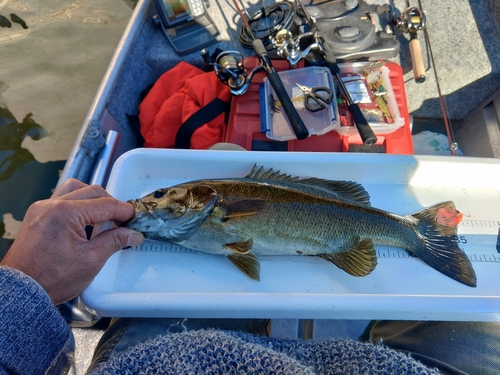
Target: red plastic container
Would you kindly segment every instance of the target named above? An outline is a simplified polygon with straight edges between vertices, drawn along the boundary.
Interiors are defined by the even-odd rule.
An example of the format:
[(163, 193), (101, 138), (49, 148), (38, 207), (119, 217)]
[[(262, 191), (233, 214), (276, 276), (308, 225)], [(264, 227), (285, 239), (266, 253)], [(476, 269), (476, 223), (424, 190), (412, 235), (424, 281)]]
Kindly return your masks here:
[[(315, 152), (379, 152), (399, 154), (413, 154), (413, 148), (408, 110), (402, 69), (398, 64), (391, 62), (385, 62), (385, 66), (391, 70), (389, 74), (394, 96), (399, 107), (400, 115), (404, 120), (404, 126), (389, 134), (377, 134), (378, 142), (372, 146), (364, 147), (358, 134), (349, 136), (340, 134), (335, 131), (331, 131), (321, 136), (312, 136), (302, 140), (293, 140), (285, 142), (278, 142), (267, 138), (265, 133), (261, 133), (260, 105), (259, 86), (265, 77), (265, 72), (261, 72), (255, 75), (246, 93), (241, 96), (236, 96), (232, 98), (226, 142), (238, 144), (248, 150), (310, 151)], [(273, 65), (277, 71), (285, 70), (291, 68), (286, 60), (272, 60)], [(260, 64), (257, 57), (245, 58), (245, 66), (249, 71)], [(299, 63), (296, 68), (304, 67)]]

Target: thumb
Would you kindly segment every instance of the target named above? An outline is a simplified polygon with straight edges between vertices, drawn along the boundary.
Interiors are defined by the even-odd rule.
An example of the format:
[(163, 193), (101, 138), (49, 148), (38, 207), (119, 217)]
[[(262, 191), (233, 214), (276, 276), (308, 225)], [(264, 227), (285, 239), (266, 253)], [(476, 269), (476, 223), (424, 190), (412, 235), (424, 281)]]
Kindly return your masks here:
[(105, 261), (118, 250), (128, 246), (137, 246), (143, 243), (144, 239), (144, 235), (140, 232), (128, 228), (120, 227), (110, 229), (100, 233), (91, 240), (88, 245), (92, 244), (92, 249), (105, 259), (102, 260)]

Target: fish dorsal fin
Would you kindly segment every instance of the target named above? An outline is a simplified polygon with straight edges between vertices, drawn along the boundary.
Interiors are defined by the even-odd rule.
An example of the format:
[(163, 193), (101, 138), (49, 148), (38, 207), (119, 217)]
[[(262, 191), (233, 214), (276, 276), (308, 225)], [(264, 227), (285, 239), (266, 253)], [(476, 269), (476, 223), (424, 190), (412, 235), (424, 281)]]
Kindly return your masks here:
[(245, 241), (227, 244), (223, 245), (228, 248), (234, 252), (240, 254), (245, 254), (249, 253), (252, 248), (253, 244), (253, 239), (251, 236), (249, 239)]
[(370, 197), (368, 193), (360, 183), (349, 181), (335, 181), (316, 178), (309, 178), (301, 179), (271, 169), (265, 170), (261, 165), (261, 167), (254, 166), (251, 171), (246, 177), (247, 178), (257, 180), (279, 181), (291, 183), (299, 184), (324, 191), (325, 193), (334, 194), (340, 199), (347, 201), (370, 206)]
[(224, 210), (224, 216), (223, 220), (226, 220), (235, 217), (254, 215), (259, 213), (263, 209), (265, 204), (265, 200), (260, 198), (249, 198), (247, 199), (240, 199), (231, 201), (223, 202), (219, 202), (219, 206)]
[(337, 194), (339, 197), (352, 202), (369, 206), (371, 205), (370, 198), (368, 193), (361, 184), (351, 181), (337, 181), (327, 180), (316, 178), (308, 178), (297, 181), (298, 183), (311, 186), (322, 189), (328, 192)]
[(370, 274), (375, 268), (377, 264), (377, 259), (372, 240), (368, 238), (364, 238), (357, 243), (354, 247), (346, 251), (332, 254), (319, 254), (320, 257), (333, 263), (340, 268), (351, 275), (361, 277)]
[(260, 281), (260, 264), (257, 258), (254, 254), (248, 253), (250, 254), (231, 254), (227, 256), (230, 261), (240, 270), (253, 280)]
[(299, 177), (293, 177), (290, 175), (284, 174), (279, 171), (275, 171), (271, 168), (272, 169), (265, 170), (262, 166), (259, 168), (255, 164), (250, 173), (245, 177), (247, 178), (257, 180), (272, 180), (276, 181), (295, 182), (299, 181)]

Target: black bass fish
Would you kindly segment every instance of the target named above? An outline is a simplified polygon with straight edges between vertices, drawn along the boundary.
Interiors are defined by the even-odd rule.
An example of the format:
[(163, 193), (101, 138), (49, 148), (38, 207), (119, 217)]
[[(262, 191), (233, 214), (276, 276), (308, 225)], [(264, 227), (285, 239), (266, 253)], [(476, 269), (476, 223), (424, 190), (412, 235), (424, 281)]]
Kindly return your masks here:
[(476, 287), (476, 275), (466, 254), (458, 247), (455, 239), (457, 234), (456, 225), (440, 222), (439, 217), (440, 213), (461, 215), (452, 202), (444, 202), (410, 215), (401, 216), (371, 207), (368, 193), (359, 183), (345, 181), (332, 181), (315, 178), (300, 179), (254, 166), (250, 174), (243, 178), (200, 180), (185, 183), (168, 188), (161, 188), (142, 198), (129, 201), (135, 206), (136, 216), (124, 225), (141, 232), (149, 239), (170, 242), (203, 252), (226, 255), (232, 263), (251, 278), (260, 280), (260, 265), (256, 255), (293, 255), (300, 254), (318, 256), (333, 263), (353, 276), (366, 276), (376, 267), (377, 259), (374, 245), (387, 245), (403, 248), (440, 272), (471, 287)]

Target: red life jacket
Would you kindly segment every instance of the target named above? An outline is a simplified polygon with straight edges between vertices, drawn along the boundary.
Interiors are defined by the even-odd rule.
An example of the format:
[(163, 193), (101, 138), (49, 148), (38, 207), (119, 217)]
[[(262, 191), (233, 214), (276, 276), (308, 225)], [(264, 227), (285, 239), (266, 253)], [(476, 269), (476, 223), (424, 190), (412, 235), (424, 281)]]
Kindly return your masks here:
[[(139, 106), (139, 114), (140, 130), (145, 141), (144, 146), (158, 148), (175, 148), (177, 139), (177, 148), (206, 149), (216, 143), (224, 141), (226, 132), (225, 113), (217, 112), (206, 106), (218, 103), (227, 106), (231, 98), (231, 94), (228, 88), (221, 82), (213, 72), (205, 72), (185, 62), (181, 62), (165, 73), (159, 78)], [(194, 122), (188, 120), (196, 118)], [(184, 126), (180, 133), (181, 126)]]

